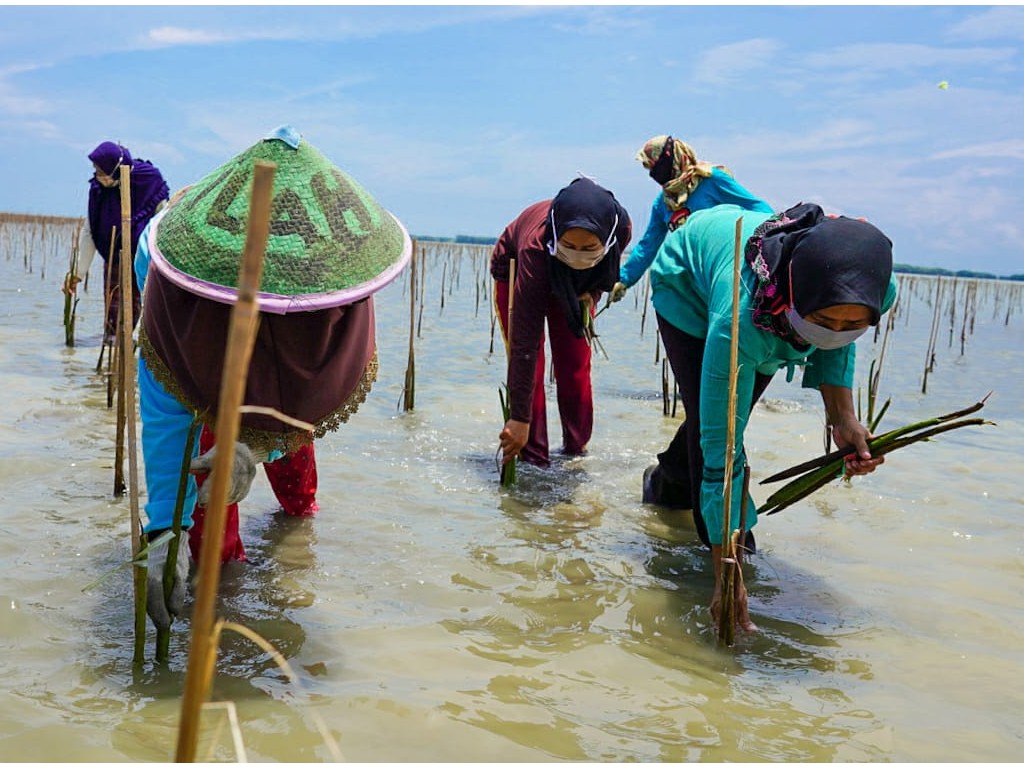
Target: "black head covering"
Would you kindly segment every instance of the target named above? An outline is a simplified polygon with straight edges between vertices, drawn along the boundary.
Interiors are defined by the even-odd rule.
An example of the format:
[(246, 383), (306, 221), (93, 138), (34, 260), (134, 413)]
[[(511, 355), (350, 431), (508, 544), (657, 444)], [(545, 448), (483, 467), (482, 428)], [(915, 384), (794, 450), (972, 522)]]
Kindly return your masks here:
[[(552, 201), (549, 212), (545, 240), (551, 257), (549, 261), (552, 291), (561, 301), (571, 330), (578, 337), (584, 337), (583, 317), (578, 296), (594, 290), (610, 291), (618, 279), (621, 255), (630, 235), (630, 218), (611, 192), (585, 177), (579, 177), (561, 190)], [(609, 245), (604, 258), (593, 267), (583, 270), (573, 269), (553, 256), (558, 237), (570, 228), (581, 228), (592, 233)]]
[(872, 312), (872, 326), (880, 320), (882, 304), (892, 273), (892, 243), (882, 232), (868, 222), (845, 217), (825, 219), (801, 235), (794, 244), (791, 257), (793, 305), (799, 315), (805, 316), (820, 309), (841, 304), (853, 304), (867, 306)]
[(872, 325), (877, 324), (892, 272), (892, 245), (887, 236), (866, 221), (844, 217), (827, 217), (819, 205), (801, 203), (768, 219), (756, 229), (746, 246), (746, 257), (758, 279), (753, 304), (753, 324), (789, 340), (792, 333), (783, 317), (784, 311), (792, 305), (802, 317), (826, 307), (842, 304), (866, 305), (872, 312)]

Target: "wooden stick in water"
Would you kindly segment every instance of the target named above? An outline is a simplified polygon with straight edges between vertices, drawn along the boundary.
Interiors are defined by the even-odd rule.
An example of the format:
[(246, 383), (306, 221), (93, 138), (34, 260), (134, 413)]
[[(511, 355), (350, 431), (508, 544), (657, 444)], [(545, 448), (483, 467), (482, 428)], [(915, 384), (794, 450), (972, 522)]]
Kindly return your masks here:
[[(108, 345), (108, 341), (106, 327), (111, 297), (111, 274), (117, 228), (114, 225), (111, 229), (110, 248), (104, 269), (105, 270), (104, 293), (104, 303), (102, 324), (103, 330), (100, 353), (97, 362), (96, 369), (96, 373), (100, 373), (102, 369), (103, 355)], [(108, 398), (108, 407), (110, 407), (109, 396)], [(109, 360), (108, 362), (108, 376), (109, 374)]]
[(419, 257), (416, 240), (412, 244), (410, 286), (410, 311), (408, 361), (405, 376), (403, 410), (407, 412), (414, 410), (415, 392), (415, 354), (414, 349), (417, 294), (416, 288), (417, 282), (417, 264)]
[[(190, 477), (189, 470), (194, 447), (202, 422), (201, 417), (196, 415), (193, 419), (186, 442), (179, 473), (179, 482), (172, 522), (173, 539), (169, 542), (162, 583), (165, 603), (169, 602), (174, 586), (177, 559), (181, 553), (180, 546), (188, 546), (188, 542), (183, 540), (182, 524), (186, 494)], [(170, 651), (171, 625), (163, 628), (157, 626), (156, 637), (156, 648), (154, 658), (158, 663), (165, 663), (169, 660)]]
[[(503, 415), (507, 422), (510, 414), (511, 400), (511, 383), (510, 379), (511, 365), (511, 348), (512, 326), (514, 314), (514, 292), (516, 276), (516, 258), (510, 258), (509, 263), (508, 298), (508, 306), (507, 327), (505, 335), (506, 356), (507, 362), (506, 388), (507, 400), (502, 403)], [(515, 484), (517, 473), (517, 458), (513, 457), (509, 461), (502, 464), (500, 475), (500, 484), (504, 487), (510, 487)]]
[[(142, 548), (142, 528), (139, 510), (135, 391), (135, 370), (133, 348), (133, 320), (132, 305), (121, 302), (118, 332), (120, 355), (118, 395), (118, 431), (117, 458), (115, 468), (115, 495), (124, 492), (122, 439), (127, 441), (129, 473), (129, 499), (132, 559), (137, 560)], [(145, 660), (147, 568), (137, 563), (132, 568), (134, 592), (134, 650), (133, 661), (137, 666)], [(125, 295), (132, 297), (131, 282), (133, 278), (131, 246), (131, 238), (122, 238), (119, 273), (115, 277), (119, 282), (122, 299)], [(122, 165), (120, 169), (120, 193), (122, 232), (131, 232), (131, 203), (130, 166)]]
[(184, 689), (176, 755), (176, 762), (194, 762), (201, 707), (208, 700), (216, 656), (216, 644), (214, 640), (214, 610), (220, 575), (220, 559), (225, 527), (227, 494), (240, 424), (240, 412), (259, 316), (259, 307), (256, 297), (261, 281), (264, 255), (269, 234), (273, 183), (276, 164), (264, 161), (255, 161), (246, 240), (239, 274), (237, 300), (232, 310), (215, 431), (218, 447), (212, 472), (207, 482), (212, 484), (204, 529), (204, 540), (201, 548), (196, 598), (192, 616), (191, 646)]
[(730, 350), (730, 378), (729, 382), (724, 487), (723, 496), (722, 551), (720, 564), (723, 580), (718, 632), (719, 642), (730, 646), (734, 640), (735, 618), (735, 603), (733, 594), (736, 559), (735, 547), (730, 533), (733, 483), (732, 478), (734, 464), (738, 358), (740, 261), (743, 217), (739, 217), (735, 225), (734, 264)]

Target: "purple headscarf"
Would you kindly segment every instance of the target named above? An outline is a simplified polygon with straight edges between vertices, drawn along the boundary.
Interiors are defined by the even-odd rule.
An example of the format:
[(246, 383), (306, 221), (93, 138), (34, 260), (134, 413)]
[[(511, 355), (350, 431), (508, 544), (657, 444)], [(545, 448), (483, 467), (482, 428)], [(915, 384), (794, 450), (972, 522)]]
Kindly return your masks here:
[[(113, 142), (107, 141), (97, 146), (87, 157), (104, 172), (118, 180), (120, 166), (125, 165), (130, 168), (132, 223), (131, 254), (135, 252), (140, 234), (155, 213), (159, 204), (169, 198), (169, 188), (158, 168), (144, 160), (134, 160), (127, 148)], [(121, 222), (120, 191), (118, 187), (106, 188), (93, 176), (90, 180), (88, 207), (89, 222), (94, 244), (103, 258), (107, 259), (111, 251), (111, 232), (115, 230), (113, 246), (116, 259), (121, 251)]]
[(87, 157), (107, 175), (117, 178), (117, 171), (120, 165), (124, 164), (130, 167), (132, 166), (132, 158), (128, 149), (114, 142), (106, 141), (97, 146)]

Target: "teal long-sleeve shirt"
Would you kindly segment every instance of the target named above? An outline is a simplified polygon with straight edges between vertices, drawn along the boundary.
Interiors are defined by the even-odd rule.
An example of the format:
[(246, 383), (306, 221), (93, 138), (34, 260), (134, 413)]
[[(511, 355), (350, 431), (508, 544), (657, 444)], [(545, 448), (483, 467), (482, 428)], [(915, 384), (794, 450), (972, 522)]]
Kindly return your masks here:
[[(704, 457), (704, 473), (701, 491), (701, 509), (712, 544), (721, 544), (731, 342), (735, 221), (742, 216), (742, 245), (770, 215), (731, 205), (721, 205), (692, 214), (685, 225), (668, 235), (650, 269), (654, 309), (664, 319), (686, 334), (706, 340), (700, 387), (701, 444)], [(755, 372), (771, 375), (785, 366), (788, 370), (787, 380), (792, 380), (794, 365), (804, 366), (802, 387), (818, 388), (823, 384), (852, 388), (856, 351), (854, 343), (835, 350), (812, 349), (802, 352), (772, 333), (752, 325), (751, 316), (756, 277), (742, 255), (738, 347), (737, 404), (749, 403), (752, 397)], [(740, 406), (735, 410), (734, 483), (742, 476), (743, 437), (748, 418), (747, 408)], [(743, 493), (732, 494), (730, 531), (738, 527)], [(897, 282), (893, 275), (883, 305), (883, 313), (895, 302)], [(756, 524), (756, 508), (750, 499), (747, 512), (748, 528)]]
[[(754, 195), (741, 185), (727, 171), (715, 166), (710, 177), (703, 179), (689, 195), (686, 204), (691, 213), (722, 204), (737, 205), (747, 210), (771, 213), (772, 209), (768, 203)], [(663, 192), (659, 192), (652, 205), (647, 228), (642, 238), (632, 250), (628, 259), (621, 263), (619, 280), (628, 287), (634, 286), (651, 266), (668, 232), (668, 226), (673, 212), (665, 201)]]

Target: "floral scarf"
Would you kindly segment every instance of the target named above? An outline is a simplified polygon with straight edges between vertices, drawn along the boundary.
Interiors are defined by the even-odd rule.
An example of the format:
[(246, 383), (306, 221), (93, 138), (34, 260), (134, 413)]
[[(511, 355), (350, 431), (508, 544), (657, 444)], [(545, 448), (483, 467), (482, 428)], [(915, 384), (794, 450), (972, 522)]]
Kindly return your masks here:
[(752, 303), (752, 321), (756, 327), (770, 332), (802, 351), (808, 347), (794, 332), (784, 313), (792, 306), (803, 316), (826, 307), (842, 304), (859, 304), (872, 309), (872, 324), (878, 324), (884, 298), (892, 273), (891, 241), (879, 230), (864, 220), (826, 215), (819, 205), (802, 203), (772, 216), (759, 225), (746, 243), (745, 256), (757, 280)]
[(685, 142), (666, 135), (659, 135), (646, 142), (636, 156), (646, 169), (650, 170), (665, 149), (667, 142), (672, 141), (672, 178), (663, 185), (665, 201), (670, 210), (677, 211), (684, 206), (689, 195), (703, 179), (711, 176), (713, 167), (710, 163), (698, 161), (694, 150)]

